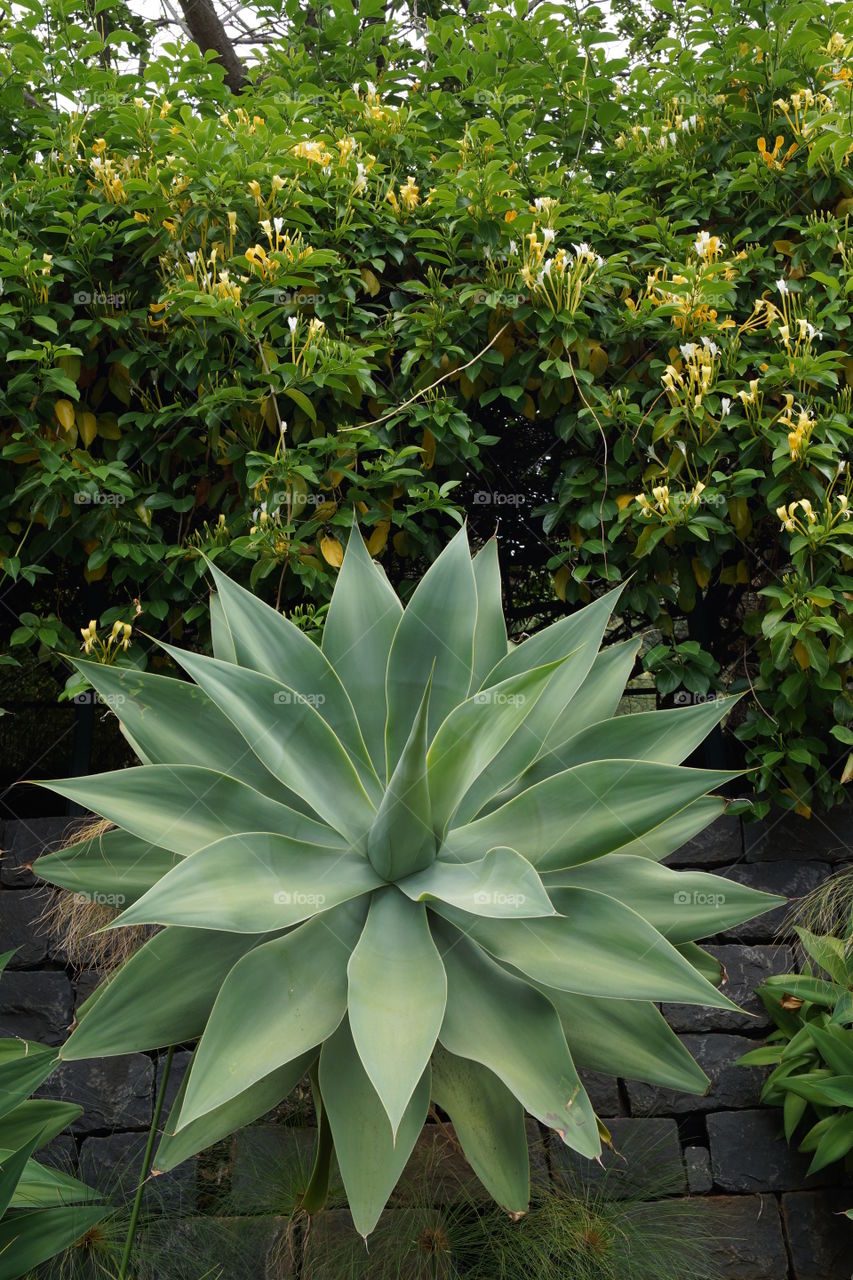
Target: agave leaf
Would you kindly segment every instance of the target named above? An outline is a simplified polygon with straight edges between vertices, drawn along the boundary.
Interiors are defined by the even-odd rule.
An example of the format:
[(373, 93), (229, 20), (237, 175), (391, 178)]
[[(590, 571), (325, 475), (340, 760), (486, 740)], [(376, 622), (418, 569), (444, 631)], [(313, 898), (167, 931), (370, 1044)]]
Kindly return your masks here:
[(589, 762), (543, 780), (484, 817), (449, 831), (440, 854), (447, 860), (469, 861), (482, 857), (486, 849), (502, 844), (519, 849), (540, 872), (558, 870), (597, 858), (644, 834), (715, 786), (724, 785), (737, 774), (644, 762), (610, 760)]
[(348, 691), (367, 747), (374, 765), (383, 777), (385, 773), (385, 725), (387, 710), (384, 693), (387, 664), (393, 638), (403, 612), (401, 604), (384, 574), (372, 561), (358, 527), (353, 524), (342, 566), (336, 582), (323, 631), (322, 650)]
[(513, 648), (488, 676), (484, 689), (491, 689), (506, 680), (551, 663), (559, 664), (547, 685), (547, 690), (497, 756), (472, 785), (459, 807), (459, 821), (468, 821), (484, 808), (492, 798), (515, 781), (540, 753), (550, 732), (563, 714), (591, 670), (599, 645), (621, 589), (617, 589)]
[(268, 832), (224, 837), (179, 864), (117, 918), (112, 927), (150, 923), (214, 929), (243, 934), (257, 934), (283, 929), (370, 891), (383, 883), (366, 859), (356, 852), (322, 848)]
[(264, 943), (244, 955), (227, 974), (196, 1051), (177, 1131), (223, 1106), (245, 1090), (293, 1060), (315, 1050), (336, 1029), (347, 1010), (347, 964), (367, 916), (367, 901), (334, 908), (280, 937)]
[(386, 1112), (361, 1062), (346, 1019), (324, 1045), (320, 1055), (319, 1083), (332, 1131), (336, 1156), (356, 1230), (365, 1238), (373, 1229), (408, 1160), (427, 1115), (430, 1096), (430, 1073), (428, 1067), (416, 1088), (394, 1139)]
[(427, 679), (433, 676), (428, 721), (428, 740), (433, 737), (439, 726), (456, 705), (467, 697), (472, 679), (474, 634), (477, 614), (476, 585), (464, 526), (439, 555), (415, 589), (396, 630), (389, 655), (386, 682), (388, 715), (386, 727), (386, 776), (390, 776), (404, 748), (417, 713)]
[(492, 537), (472, 559), (477, 599), (477, 613), (474, 637), (474, 658), (471, 688), (477, 690), (489, 673), (507, 653), (508, 642), (502, 604), (501, 576), (496, 537)]
[(530, 1193), (529, 1158), (524, 1109), (511, 1092), (492, 1071), (474, 1061), (453, 1055), (438, 1044), (432, 1056), (432, 1098), (448, 1114), (467, 1160), (490, 1195), (507, 1211), (514, 1214), (527, 1212)]
[(704, 796), (690, 804), (643, 835), (632, 839), (618, 848), (617, 852), (624, 855), (644, 857), (656, 861), (660, 861), (693, 839), (725, 812), (727, 802), (718, 796)]
[(53, 1257), (72, 1244), (101, 1221), (109, 1211), (107, 1207), (78, 1206), (74, 1205), (34, 1210), (5, 1218), (0, 1224), (0, 1253), (3, 1277), (14, 1277), (27, 1275), (37, 1266)]
[(308, 807), (296, 793), (286, 791), (281, 782), (266, 769), (231, 722), (200, 687), (189, 682), (129, 668), (123, 668), (76, 659), (74, 664), (113, 710), (135, 749), (139, 750), (147, 764), (166, 765), (183, 765), (187, 762), (231, 776), (278, 802), (283, 802), (305, 813)]
[(695, 871), (675, 871), (646, 858), (620, 854), (612, 854), (581, 866), (547, 874), (543, 880), (549, 891), (559, 887), (589, 889), (604, 893), (630, 907), (646, 919), (666, 938), (675, 945), (718, 933), (784, 904), (787, 899), (759, 891), (722, 877)]
[(559, 747), (564, 741), (592, 725), (615, 715), (634, 667), (642, 643), (641, 639), (632, 639), (606, 646), (598, 652), (587, 675), (571, 700), (571, 714), (557, 717), (543, 744), (542, 755)]
[(118, 906), (134, 902), (178, 863), (179, 855), (151, 844), (120, 829), (114, 829), (91, 836), (56, 852), (39, 857), (33, 871), (42, 880), (75, 892), (111, 899)]
[[(352, 842), (358, 842), (369, 826), (375, 810), (355, 765), (332, 728), (304, 694), (258, 672), (163, 645), (233, 723), (268, 770), (286, 786), (300, 794), (320, 817)], [(334, 777), (334, 787), (329, 786), (329, 777)], [(377, 781), (374, 796), (381, 790)]]
[(440, 838), (462, 799), (476, 780), (486, 770), (508, 741), (530, 717), (559, 664), (553, 663), (519, 674), (477, 693), (456, 707), (441, 725), (430, 746), (427, 758), (435, 834)]
[(69, 780), (59, 780), (37, 783), (97, 813), (142, 840), (185, 857), (229, 834), (269, 830), (287, 832), (292, 838), (324, 846), (347, 848), (346, 838), (325, 825), (267, 797), (227, 775), (191, 765), (178, 766), (150, 765)]
[(464, 911), (483, 916), (516, 919), (555, 915), (555, 909), (535, 868), (515, 850), (508, 848), (497, 848), (489, 851), (480, 861), (465, 863), (448, 863), (437, 860), (424, 871), (399, 881), (398, 888), (415, 901), (441, 900)]
[(433, 828), (427, 772), (427, 726), (432, 677), (429, 677), (409, 735), (384, 794), (367, 838), (367, 853), (371, 863), (382, 878), (391, 881), (422, 869), (435, 859), (437, 846)]
[(675, 948), (682, 957), (708, 982), (715, 986), (721, 985), (724, 977), (724, 970), (721, 962), (694, 942), (676, 943)]
[(709, 1080), (652, 1002), (647, 1001), (594, 998), (543, 986), (542, 990), (556, 1009), (578, 1066), (693, 1094), (705, 1094)]
[(169, 1115), (153, 1164), (154, 1173), (167, 1173), (182, 1162), (268, 1113), (290, 1093), (304, 1076), (318, 1055), (314, 1049), (289, 1062), (235, 1095), (226, 1103), (176, 1131), (196, 1055), (184, 1078)]
[(138, 1051), (147, 1051), (193, 1040), (202, 1033), (215, 999), (227, 973), (243, 954), (260, 941), (257, 937), (197, 929), (166, 928), (148, 941), (87, 1002), (79, 1013), (79, 1024), (61, 1049), (62, 1060), (113, 1056)]
[(478, 1062), (498, 1076), (529, 1113), (558, 1132), (566, 1144), (590, 1158), (600, 1154), (600, 1143), (594, 1112), (576, 1071), (554, 1008), (540, 992), (504, 970), (472, 941), (440, 921), (434, 921), (434, 931), (448, 976), (447, 1010), (439, 1039), (444, 1048), (452, 1054)]
[(582, 889), (553, 890), (551, 896), (559, 916), (526, 921), (523, 929), (516, 928), (511, 921), (467, 917), (440, 902), (434, 908), (498, 959), (529, 976), (535, 982), (590, 996), (700, 1004), (738, 1011), (737, 1007), (705, 980), (640, 914), (605, 894)]
[(348, 1008), (350, 1030), (362, 1064), (388, 1116), (395, 1139), (404, 1114), (430, 1060), (444, 1015), (447, 992), (445, 971), (430, 932), (424, 906), (411, 902), (392, 885), (372, 897), (366, 926), (350, 958)]
[(364, 786), (375, 796), (378, 785), (378, 777), (369, 757), (352, 703), (340, 677), (322, 650), (298, 627), (276, 610), (229, 578), (208, 561), (233, 641), (238, 665), (271, 678), (311, 705), (328, 725), (352, 760)]
[(230, 631), (222, 603), (216, 591), (211, 591), (209, 597), (211, 636), (213, 656), (220, 660), (234, 663), (238, 661), (233, 637)]

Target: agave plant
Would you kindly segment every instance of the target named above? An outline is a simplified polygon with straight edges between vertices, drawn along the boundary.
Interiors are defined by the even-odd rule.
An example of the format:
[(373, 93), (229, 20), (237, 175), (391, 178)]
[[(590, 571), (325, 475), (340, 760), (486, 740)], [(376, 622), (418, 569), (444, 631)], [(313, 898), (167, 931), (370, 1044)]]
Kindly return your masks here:
[[(83, 1110), (75, 1104), (47, 1099), (33, 1099), (28, 1096), (46, 1080), (58, 1062), (56, 1050), (40, 1044), (13, 1038), (0, 1040), (0, 1280), (16, 1280), (74, 1243), (107, 1215), (108, 1207), (99, 1202), (99, 1193), (70, 1175), (39, 1164), (32, 1156), (81, 1115)], [(0, 974), (4, 970), (14, 951), (0, 955)]]
[(464, 529), (449, 543), (403, 607), (356, 529), (351, 535), (319, 645), (212, 565), (213, 658), (164, 646), (193, 682), (79, 661), (78, 668), (117, 713), (141, 766), (48, 786), (101, 815), (117, 828), (39, 861), (38, 872), (54, 884), (122, 902), (115, 926), (163, 926), (87, 1004), (61, 1056), (74, 1060), (199, 1040), (154, 1165), (162, 1171), (271, 1108), (310, 1070), (320, 1116), (317, 1166), (306, 1194), (307, 1208), (319, 1205), (334, 1150), (357, 1229), (372, 1230), (411, 1153), (432, 1102), (449, 1116), (471, 1165), (492, 1196), (510, 1212), (523, 1213), (530, 1195), (525, 1110), (591, 1159), (606, 1139), (577, 1071), (586, 1067), (701, 1094), (708, 1081), (657, 1010), (657, 1000), (735, 1008), (713, 983), (720, 971), (694, 941), (776, 906), (780, 900), (708, 874), (673, 872), (660, 860), (718, 816), (725, 803), (706, 794), (735, 775), (680, 766), (730, 706), (726, 700), (683, 709), (613, 717), (639, 647), (634, 642), (600, 648), (618, 591), (513, 645), (507, 641), (495, 540), (472, 558)]

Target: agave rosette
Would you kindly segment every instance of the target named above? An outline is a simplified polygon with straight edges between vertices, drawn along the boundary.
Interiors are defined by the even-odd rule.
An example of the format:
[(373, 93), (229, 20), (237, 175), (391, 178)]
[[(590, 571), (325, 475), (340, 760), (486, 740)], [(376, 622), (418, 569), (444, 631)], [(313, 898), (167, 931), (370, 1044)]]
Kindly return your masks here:
[(192, 682), (82, 661), (77, 666), (114, 709), (142, 764), (120, 771), (48, 785), (116, 826), (38, 862), (41, 878), (80, 892), (117, 895), (126, 906), (115, 924), (163, 926), (86, 1004), (61, 1057), (77, 1059), (199, 1041), (154, 1164), (163, 1171), (275, 1106), (310, 1069), (321, 1116), (321, 1155), (334, 1149), (357, 1229), (371, 1231), (408, 1160), (432, 1102), (449, 1115), (469, 1162), (491, 1195), (510, 1212), (524, 1212), (530, 1196), (525, 1111), (554, 1130), (574, 1150), (594, 1158), (606, 1136), (577, 1072), (584, 1067), (701, 1094), (708, 1080), (655, 1008), (660, 1001), (735, 1008), (713, 983), (720, 970), (695, 941), (750, 918), (781, 901), (711, 874), (671, 871), (660, 860), (722, 813), (724, 802), (707, 794), (734, 776), (680, 765), (726, 712), (727, 700), (668, 711), (614, 716), (638, 649), (633, 641), (601, 648), (618, 590), (515, 645), (507, 641), (495, 541), (472, 557), (463, 528), (424, 575), (405, 608), (353, 530), (325, 623), (322, 646), (211, 565), (214, 658), (165, 647)]

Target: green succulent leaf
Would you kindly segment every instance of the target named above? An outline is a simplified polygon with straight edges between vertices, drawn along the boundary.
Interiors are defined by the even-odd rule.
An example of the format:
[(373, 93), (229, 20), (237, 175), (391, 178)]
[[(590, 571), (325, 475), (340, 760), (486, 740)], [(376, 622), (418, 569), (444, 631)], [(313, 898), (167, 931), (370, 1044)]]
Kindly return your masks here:
[(209, 597), (211, 636), (213, 656), (220, 660), (237, 663), (237, 655), (233, 637), (230, 631), (223, 606), (216, 591), (211, 591)]
[(435, 859), (437, 846), (433, 825), (427, 770), (427, 723), (432, 679), (430, 675), (409, 734), (392, 774), (367, 838), (367, 856), (382, 880), (391, 881), (423, 869)]
[(497, 539), (493, 536), (473, 558), (472, 564), (475, 581), (477, 604), (476, 622), (474, 635), (472, 689), (479, 689), (489, 673), (507, 653), (508, 642), (503, 611), (501, 578)]
[(116, 829), (98, 833), (38, 859), (37, 875), (48, 883), (119, 906), (134, 902), (180, 861), (180, 855), (155, 846), (121, 829)]
[(430, 932), (425, 909), (390, 886), (373, 896), (365, 928), (350, 958), (348, 1007), (350, 1031), (364, 1068), (388, 1116), (394, 1136), (430, 1060), (444, 1016), (447, 993), (446, 973)]
[(631, 839), (616, 850), (621, 854), (648, 858), (654, 861), (660, 861), (693, 839), (725, 812), (726, 802), (721, 797), (705, 796), (688, 805), (673, 816), (666, 819), (641, 836)]
[(409, 1158), (427, 1115), (430, 1097), (430, 1071), (426, 1069), (414, 1092), (395, 1136), (385, 1110), (360, 1060), (349, 1026), (346, 1020), (325, 1043), (320, 1056), (319, 1081), (333, 1136), (335, 1152), (356, 1230), (365, 1237), (372, 1231)]
[(426, 870), (397, 882), (399, 889), (415, 901), (441, 901), (471, 914), (498, 918), (519, 919), (555, 915), (555, 909), (535, 868), (514, 849), (498, 848), (489, 851), (479, 862), (453, 863), (436, 860)]

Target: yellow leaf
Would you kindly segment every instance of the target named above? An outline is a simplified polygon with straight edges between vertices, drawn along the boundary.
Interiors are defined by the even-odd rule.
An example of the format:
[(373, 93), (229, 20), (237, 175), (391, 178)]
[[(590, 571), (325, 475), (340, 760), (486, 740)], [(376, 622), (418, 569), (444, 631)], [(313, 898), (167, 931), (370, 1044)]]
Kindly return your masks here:
[(606, 352), (599, 344), (593, 344), (590, 349), (588, 360), (588, 367), (595, 377), (599, 377), (604, 373), (608, 366), (609, 360)]
[(853, 751), (848, 756), (840, 779), (841, 783), (845, 784), (853, 778)]
[(839, 217), (844, 217), (853, 212), (853, 198), (847, 197), (839, 201), (835, 208), (835, 214)]
[(77, 382), (81, 371), (81, 358), (77, 355), (66, 355), (58, 358), (57, 363), (62, 372), (73, 382)]
[(375, 297), (379, 292), (381, 287), (379, 280), (372, 270), (366, 267), (361, 267), (360, 272), (361, 278), (366, 290), (371, 297)]
[(737, 497), (727, 499), (728, 512), (736, 533), (741, 538), (747, 537), (752, 528), (752, 520), (748, 505), (747, 499), (743, 497)]
[(273, 430), (277, 429), (277, 420), (274, 400), (272, 395), (267, 395), (262, 398), (261, 405), (261, 414), (267, 427)]
[(337, 509), (337, 504), (333, 501), (324, 501), (318, 505), (314, 514), (314, 518), (321, 520), (326, 520), (330, 518), (334, 515)]
[(102, 439), (113, 440), (119, 440), (121, 435), (116, 416), (110, 413), (101, 415), (98, 421), (98, 434)]
[(60, 399), (55, 402), (54, 410), (57, 420), (62, 428), (68, 432), (75, 424), (75, 415), (74, 406), (71, 401), (64, 399)]
[(421, 448), (423, 455), (422, 465), (424, 470), (428, 470), (432, 468), (434, 464), (436, 448), (436, 440), (430, 428), (424, 430)]
[(782, 239), (774, 241), (774, 248), (777, 253), (783, 254), (789, 256), (793, 253), (795, 246), (794, 242), (785, 239)]
[(97, 420), (94, 414), (89, 411), (77, 410), (76, 415), (76, 423), (81, 438), (86, 448), (90, 446), (96, 437), (98, 432), (98, 427)]
[(407, 557), (409, 554), (409, 548), (408, 537), (406, 531), (402, 530), (393, 535), (393, 545), (397, 554), (402, 557)]
[(524, 399), (524, 404), (522, 412), (524, 417), (530, 421), (535, 421), (536, 413), (536, 408), (534, 400), (529, 394), (525, 394)]
[(367, 542), (367, 547), (369, 554), (373, 557), (378, 556), (384, 549), (387, 543), (390, 527), (390, 521), (383, 520), (377, 523)]
[(327, 563), (335, 567), (340, 567), (343, 560), (343, 548), (340, 542), (336, 538), (327, 535), (321, 539), (320, 546), (322, 554)]
[(808, 669), (811, 665), (811, 659), (808, 651), (801, 641), (797, 641), (794, 646), (793, 653), (801, 669)]
[(698, 586), (704, 590), (708, 585), (711, 576), (711, 572), (699, 557), (694, 557), (691, 562), (694, 575)]
[(554, 576), (554, 587), (557, 597), (562, 601), (566, 601), (566, 590), (571, 574), (569, 565), (564, 565), (559, 568)]
[(110, 366), (108, 379), (109, 389), (116, 399), (126, 406), (130, 405), (130, 376), (126, 367), (119, 363), (115, 363)]
[(569, 527), (569, 538), (576, 547), (580, 547), (583, 543), (583, 532), (577, 524), (571, 524)]
[(84, 570), (84, 578), (87, 583), (91, 583), (102, 580), (105, 575), (107, 568), (107, 562), (93, 570), (86, 568)]
[(634, 494), (629, 493), (618, 494), (615, 500), (619, 511), (623, 510), (634, 500)]

